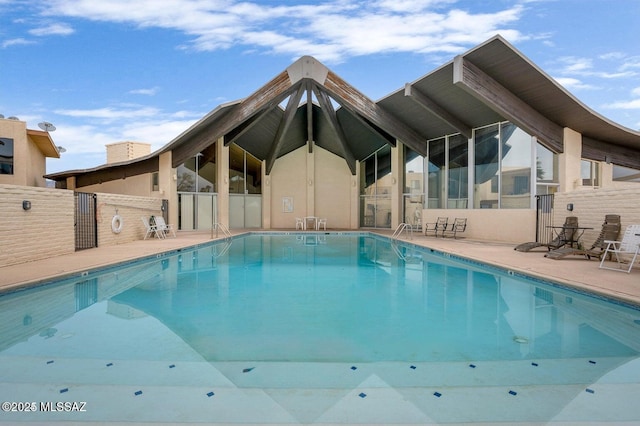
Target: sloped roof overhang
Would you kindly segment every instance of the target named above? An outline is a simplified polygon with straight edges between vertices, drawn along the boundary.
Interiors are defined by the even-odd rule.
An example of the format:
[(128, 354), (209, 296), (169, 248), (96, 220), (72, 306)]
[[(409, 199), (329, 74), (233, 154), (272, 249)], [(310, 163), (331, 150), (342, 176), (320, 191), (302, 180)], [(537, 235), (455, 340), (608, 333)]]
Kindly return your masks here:
[(54, 158), (60, 158), (60, 152), (58, 148), (54, 143), (49, 133), (50, 132), (29, 129), (28, 128), (26, 132), (28, 137), (32, 140), (45, 157)]
[[(426, 155), (426, 141), (458, 132), (469, 139), (473, 129), (505, 120), (513, 122), (556, 153), (563, 151), (563, 129), (567, 127), (583, 134), (583, 157), (640, 169), (640, 133), (614, 123), (588, 108), (501, 37), (496, 36), (428, 74), (402, 87), (376, 102), (372, 101), (312, 57), (304, 56), (247, 98), (219, 106), (150, 157), (172, 150), (173, 168), (178, 166), (222, 137), (225, 144), (236, 143), (260, 160), (266, 160), (268, 174), (277, 158), (307, 144), (311, 151), (315, 144), (345, 158), (353, 174), (355, 160), (362, 160), (386, 144), (394, 145), (397, 139), (421, 155)], [(88, 171), (72, 171), (47, 176), (55, 180)], [(149, 168), (134, 166), (139, 160), (150, 166), (149, 158), (128, 161), (128, 166), (139, 171)], [(94, 174), (113, 166), (105, 165), (89, 171)]]

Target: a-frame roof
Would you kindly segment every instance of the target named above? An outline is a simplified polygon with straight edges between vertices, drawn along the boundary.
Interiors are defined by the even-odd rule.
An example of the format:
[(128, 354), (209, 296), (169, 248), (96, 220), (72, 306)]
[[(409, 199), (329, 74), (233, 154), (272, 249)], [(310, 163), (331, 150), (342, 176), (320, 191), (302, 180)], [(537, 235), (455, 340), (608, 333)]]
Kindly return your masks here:
[(220, 138), (224, 138), (224, 144), (235, 143), (259, 159), (266, 161), (266, 173), (270, 172), (277, 158), (308, 144), (310, 149), (317, 145), (344, 158), (354, 174), (356, 160), (362, 160), (386, 144), (394, 145), (397, 139), (420, 154), (425, 155), (427, 140), (455, 133), (470, 137), (473, 128), (505, 120), (515, 123), (555, 152), (563, 152), (563, 128), (568, 127), (583, 134), (583, 157), (640, 169), (640, 133), (623, 127), (606, 119), (583, 104), (501, 37), (496, 36), (430, 73), (400, 88), (377, 102), (372, 101), (314, 58), (307, 56), (301, 58), (247, 98), (219, 106), (158, 151), (145, 157), (118, 164), (47, 175), (50, 179), (61, 180), (75, 175), (84, 185), (147, 172), (157, 164), (157, 158), (162, 152), (172, 151), (173, 167), (180, 165)]

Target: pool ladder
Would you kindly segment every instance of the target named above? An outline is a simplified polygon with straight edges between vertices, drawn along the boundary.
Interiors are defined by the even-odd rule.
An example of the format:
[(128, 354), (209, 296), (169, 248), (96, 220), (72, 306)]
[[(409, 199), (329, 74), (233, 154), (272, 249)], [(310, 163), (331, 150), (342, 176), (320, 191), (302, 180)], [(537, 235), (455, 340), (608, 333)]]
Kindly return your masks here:
[(412, 238), (413, 229), (411, 225), (406, 223), (400, 223), (394, 232), (391, 238), (392, 239), (396, 239), (400, 238), (401, 234), (405, 232), (409, 235), (409, 239), (413, 239)]
[(215, 237), (218, 238), (218, 230), (221, 230), (225, 237), (225, 239), (231, 239), (232, 235), (229, 230), (224, 224), (217, 222), (213, 225), (211, 232), (211, 237), (213, 240), (213, 233), (215, 229)]

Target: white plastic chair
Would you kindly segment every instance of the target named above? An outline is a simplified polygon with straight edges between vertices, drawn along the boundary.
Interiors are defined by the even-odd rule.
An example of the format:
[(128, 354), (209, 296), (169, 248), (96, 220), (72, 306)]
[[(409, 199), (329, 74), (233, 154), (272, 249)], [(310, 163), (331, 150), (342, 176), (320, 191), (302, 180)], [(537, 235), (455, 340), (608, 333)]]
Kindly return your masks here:
[(155, 234), (156, 237), (160, 239), (164, 238), (164, 233), (159, 233), (156, 225), (151, 225), (149, 221), (149, 218), (145, 216), (142, 216), (141, 219), (145, 227), (146, 233), (143, 239), (145, 240), (149, 237)]
[(161, 234), (166, 235), (168, 233), (172, 233), (174, 238), (176, 235), (173, 225), (167, 225), (163, 217), (161, 216), (155, 216), (155, 221), (158, 232), (163, 233)]
[[(616, 271), (630, 272), (637, 257), (640, 252), (640, 225), (628, 225), (621, 241), (616, 241), (606, 240), (607, 246), (602, 256), (599, 268), (603, 269), (608, 269)], [(618, 264), (618, 268), (603, 266), (608, 254), (613, 254)], [(623, 266), (623, 262), (619, 255), (627, 257), (632, 256), (627, 269), (625, 270)]]
[(327, 220), (326, 218), (319, 218), (316, 224), (316, 230), (320, 230), (320, 226), (321, 227), (325, 230), (326, 230)]
[(304, 222), (302, 218), (300, 218), (296, 217), (296, 230), (301, 229), (299, 230), (304, 230)]

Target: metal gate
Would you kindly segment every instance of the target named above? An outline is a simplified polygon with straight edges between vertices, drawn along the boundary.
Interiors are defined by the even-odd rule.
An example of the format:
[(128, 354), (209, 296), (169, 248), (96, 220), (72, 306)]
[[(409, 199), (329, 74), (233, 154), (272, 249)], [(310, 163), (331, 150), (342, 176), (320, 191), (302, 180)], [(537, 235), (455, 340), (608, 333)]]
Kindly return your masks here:
[(546, 194), (544, 195), (536, 195), (536, 241), (547, 245), (552, 239), (552, 228), (549, 227), (553, 225), (552, 221), (553, 205), (553, 194)]
[(96, 247), (98, 246), (97, 235), (97, 221), (96, 212), (97, 198), (96, 194), (92, 193), (75, 192), (75, 247), (76, 251)]

